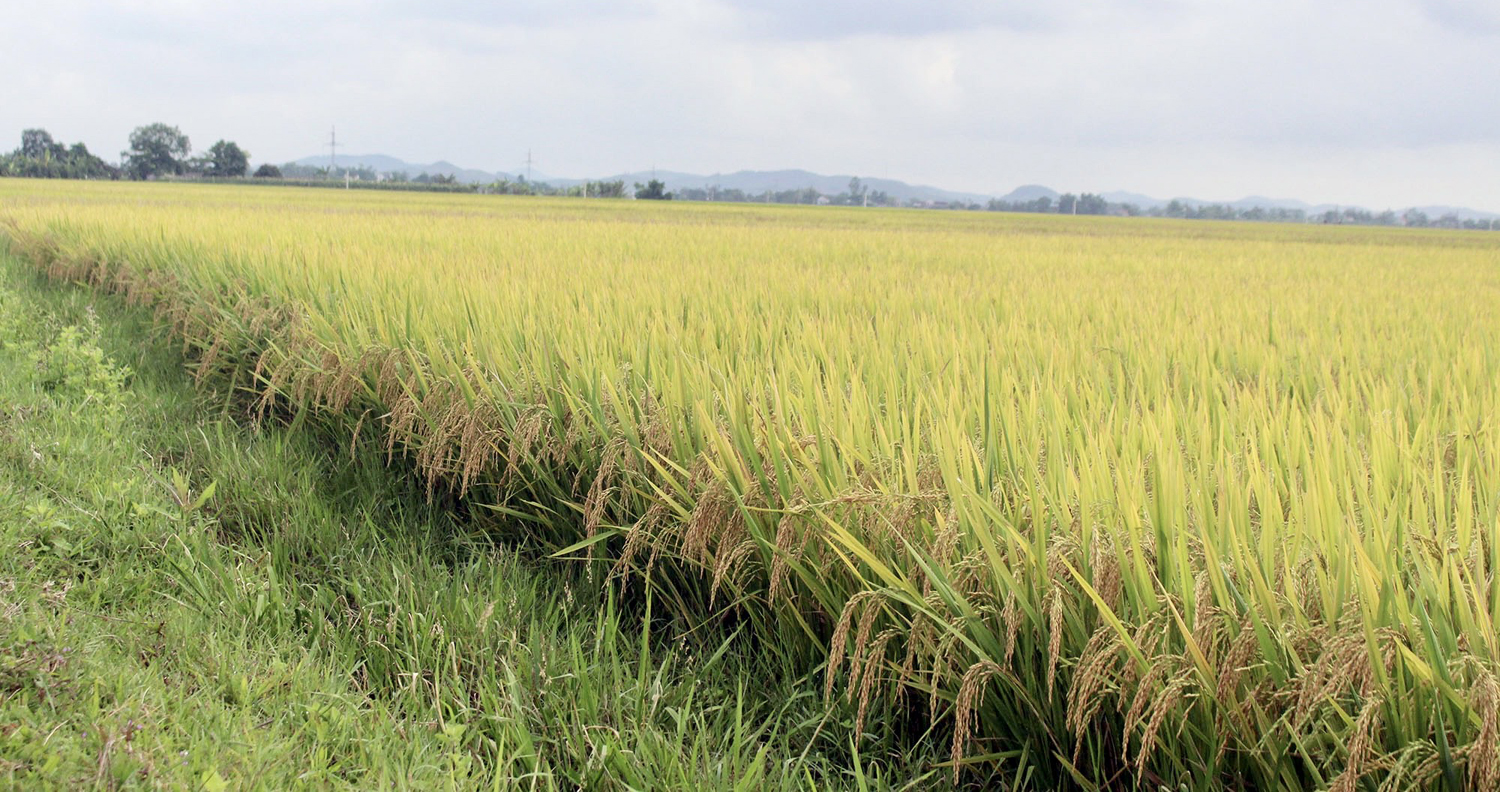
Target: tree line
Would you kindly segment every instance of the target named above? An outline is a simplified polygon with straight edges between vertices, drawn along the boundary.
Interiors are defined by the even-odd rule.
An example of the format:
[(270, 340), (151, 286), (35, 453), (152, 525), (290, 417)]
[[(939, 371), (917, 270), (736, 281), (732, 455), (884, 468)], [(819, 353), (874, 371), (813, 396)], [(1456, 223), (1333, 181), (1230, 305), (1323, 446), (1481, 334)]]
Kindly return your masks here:
[(0, 176), (87, 179), (146, 179), (194, 174), (218, 178), (244, 177), (248, 168), (249, 154), (232, 141), (220, 140), (198, 156), (193, 156), (190, 139), (176, 127), (157, 123), (135, 128), (129, 136), (129, 148), (121, 153), (121, 162), (117, 167), (90, 152), (82, 142), (68, 146), (55, 140), (47, 130), (38, 128), (23, 130), (20, 146), (10, 154), (0, 155)]
[(726, 202), (881, 207), (919, 206), (919, 202), (909, 202), (905, 205), (898, 199), (881, 190), (870, 190), (858, 176), (850, 180), (846, 190), (838, 193), (825, 193), (813, 187), (789, 189), (771, 189), (755, 192), (712, 185), (701, 188), (680, 188), (673, 194), (680, 199), (689, 200)]
[[(1464, 219), (1450, 212), (1433, 219), (1420, 210), (1372, 212), (1351, 207), (1311, 214), (1299, 209), (1257, 207), (1243, 208), (1222, 204), (1192, 204), (1179, 200), (1152, 207), (1113, 202), (1093, 193), (1044, 196), (1022, 201), (990, 200), (986, 203), (955, 201), (900, 200), (881, 190), (871, 190), (856, 176), (841, 193), (827, 194), (812, 187), (754, 192), (714, 185), (668, 191), (664, 182), (654, 178), (627, 191), (623, 180), (591, 181), (565, 187), (505, 176), (488, 184), (459, 183), (454, 175), (422, 173), (414, 177), (403, 171), (380, 173), (366, 166), (322, 167), (291, 163), (280, 166), (263, 163), (252, 176), (269, 183), (334, 185), (338, 183), (365, 188), (429, 190), (488, 194), (740, 202), (876, 207), (894, 207), (1057, 214), (1137, 216), (1195, 219), (1500, 230), (1500, 220)], [(66, 145), (41, 128), (23, 130), (19, 147), (9, 154), (0, 154), (0, 176), (81, 179), (146, 179), (171, 178), (240, 179), (248, 175), (250, 154), (234, 142), (221, 139), (194, 157), (189, 137), (175, 126), (155, 123), (135, 128), (117, 166), (90, 152), (82, 142)]]
[(1046, 195), (1027, 200), (992, 199), (985, 203), (958, 201), (937, 201), (912, 198), (903, 202), (881, 191), (868, 189), (855, 177), (846, 191), (829, 195), (810, 187), (792, 190), (769, 190), (757, 193), (711, 186), (703, 188), (679, 188), (674, 195), (683, 200), (890, 207), (1076, 215), (1099, 215), (1214, 220), (1420, 227), (1485, 230), (1500, 230), (1500, 220), (1464, 219), (1451, 212), (1434, 218), (1419, 210), (1373, 212), (1353, 207), (1312, 213), (1301, 209), (1273, 207), (1237, 207), (1226, 204), (1200, 204), (1174, 200), (1163, 205), (1146, 207), (1127, 202), (1112, 202), (1094, 193)]
[(1452, 212), (1434, 218), (1415, 208), (1399, 213), (1392, 210), (1377, 212), (1351, 207), (1310, 213), (1301, 209), (1253, 206), (1244, 208), (1220, 204), (1189, 204), (1176, 199), (1165, 205), (1141, 211), (1130, 205), (1131, 214), (1170, 218), (1272, 222), (1315, 223), (1319, 224), (1486, 230), (1500, 230), (1500, 221), (1481, 219), (1465, 219)]
[[(287, 163), (280, 166), (261, 166), (274, 169), (275, 173), (265, 175), (297, 184), (322, 182), (365, 189), (426, 189), (436, 191), (502, 195), (604, 198), (624, 198), (630, 195), (623, 180), (600, 180), (565, 186), (530, 180), (521, 175), (514, 178), (502, 177), (487, 183), (460, 182), (455, 175), (422, 173), (415, 176), (404, 170), (380, 171), (366, 165), (336, 166), (321, 166), (298, 163)], [(652, 185), (635, 184), (634, 196), (638, 198), (671, 199), (663, 183), (653, 181)]]
[[(1452, 212), (1434, 218), (1415, 208), (1399, 213), (1389, 209), (1378, 213), (1356, 208), (1331, 209), (1312, 213), (1294, 208), (1253, 206), (1246, 208), (1223, 204), (1197, 204), (1175, 199), (1163, 205), (1144, 208), (1129, 202), (1111, 202), (1098, 195), (1086, 193), (1079, 196), (1064, 194), (1055, 199), (1043, 196), (1027, 201), (992, 200), (983, 208), (992, 211), (1170, 218), (1180, 219), (1380, 226), (1485, 230), (1500, 230), (1500, 220), (1465, 219)], [(978, 204), (949, 206), (941, 208), (979, 209)]]

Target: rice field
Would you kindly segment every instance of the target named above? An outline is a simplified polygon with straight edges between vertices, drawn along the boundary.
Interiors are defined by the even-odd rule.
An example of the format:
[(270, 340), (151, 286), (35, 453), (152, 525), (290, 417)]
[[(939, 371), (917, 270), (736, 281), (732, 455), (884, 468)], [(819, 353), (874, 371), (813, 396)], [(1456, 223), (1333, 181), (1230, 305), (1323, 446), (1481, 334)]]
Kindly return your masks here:
[(235, 187), (0, 180), (0, 234), (40, 269), (148, 303), (182, 338), (200, 378), (247, 392), (258, 414), (336, 426), (355, 452), (405, 458), (433, 493), (468, 503), (477, 530), (504, 532), (544, 552), (590, 565), (600, 583), (646, 596), (684, 630), (748, 624), (769, 650), (801, 654), (824, 669), (826, 697), (868, 732), (914, 724), (952, 737), (952, 779), (973, 768), (1031, 767), (1041, 788), (1339, 789), (1500, 786), (1499, 584), (1500, 234), (884, 210), (534, 199)]

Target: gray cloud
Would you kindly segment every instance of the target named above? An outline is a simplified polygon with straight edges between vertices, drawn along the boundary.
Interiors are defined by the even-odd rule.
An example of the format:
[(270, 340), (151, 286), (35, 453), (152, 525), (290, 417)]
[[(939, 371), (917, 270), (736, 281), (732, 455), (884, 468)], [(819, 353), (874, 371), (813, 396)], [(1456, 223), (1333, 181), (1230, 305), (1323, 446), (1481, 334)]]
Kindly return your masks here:
[(1418, 5), (1435, 21), (1464, 33), (1480, 33), (1493, 36), (1500, 35), (1500, 3), (1493, 0), (1419, 0)]
[(238, 139), (263, 162), (315, 153), (333, 123), (354, 150), (495, 169), (515, 168), (531, 147), (547, 172), (595, 176), (651, 166), (700, 171), (794, 167), (892, 177), (996, 194), (1028, 181), (1077, 190), (1124, 188), (1214, 198), (1257, 192), (1372, 205), (1450, 202), (1500, 209), (1500, 77), (1495, 4), (1448, 1), (1156, 0), (1143, 4), (984, 4), (972, 2), (795, 4), (786, 0), (648, 0), (566, 3), (439, 0), (435, 3), (270, 0), (233, 6), (192, 0), (11, 0), (29, 30), (0, 49), (0, 68), (15, 77), (0, 84), (0, 137), (37, 124), (108, 154), (123, 148), (130, 127), (159, 119), (181, 125), (201, 147), (220, 137)]

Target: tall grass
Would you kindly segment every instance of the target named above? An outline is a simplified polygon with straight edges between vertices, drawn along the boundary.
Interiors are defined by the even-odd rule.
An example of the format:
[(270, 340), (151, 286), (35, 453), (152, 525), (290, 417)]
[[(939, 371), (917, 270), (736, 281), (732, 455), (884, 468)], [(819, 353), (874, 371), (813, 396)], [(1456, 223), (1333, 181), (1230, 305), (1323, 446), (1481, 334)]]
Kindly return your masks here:
[(121, 291), (156, 306), (194, 350), (201, 374), (235, 378), (270, 410), (287, 407), (344, 424), (355, 438), (413, 458), (433, 489), (451, 489), (542, 548), (588, 560), (623, 586), (642, 585), (690, 625), (731, 614), (752, 624), (768, 646), (826, 661), (826, 693), (844, 697), (867, 730), (893, 709), (952, 734), (954, 776), (969, 764), (1036, 765), (1041, 785), (1272, 788), (1500, 784), (1500, 688), (1495, 679), (1500, 441), (1493, 425), (1500, 393), (1500, 242), (1477, 234), (768, 207), (674, 206), (206, 187), (1, 182), (0, 211), (14, 248), (53, 274)]

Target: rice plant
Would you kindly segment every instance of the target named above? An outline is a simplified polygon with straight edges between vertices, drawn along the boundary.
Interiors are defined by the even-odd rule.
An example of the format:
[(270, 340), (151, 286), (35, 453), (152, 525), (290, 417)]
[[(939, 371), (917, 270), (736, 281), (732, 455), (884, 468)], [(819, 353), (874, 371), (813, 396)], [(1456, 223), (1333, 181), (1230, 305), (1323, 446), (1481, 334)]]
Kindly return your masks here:
[(599, 584), (644, 587), (688, 627), (730, 616), (752, 625), (768, 646), (823, 664), (825, 688), (869, 732), (898, 716), (951, 734), (953, 779), (972, 768), (1030, 767), (1039, 787), (1251, 789), (1500, 785), (1500, 683), (1496, 682), (1500, 496), (1500, 239), (1473, 233), (924, 212), (376, 194), (214, 186), (26, 183), (0, 181), (0, 220), (14, 250), (54, 276), (91, 283), (154, 306), (194, 353), (198, 373), (252, 391), (263, 414), (302, 414), (347, 428), (353, 442), (411, 458), (429, 490), (464, 498), (492, 529), (597, 568)]

